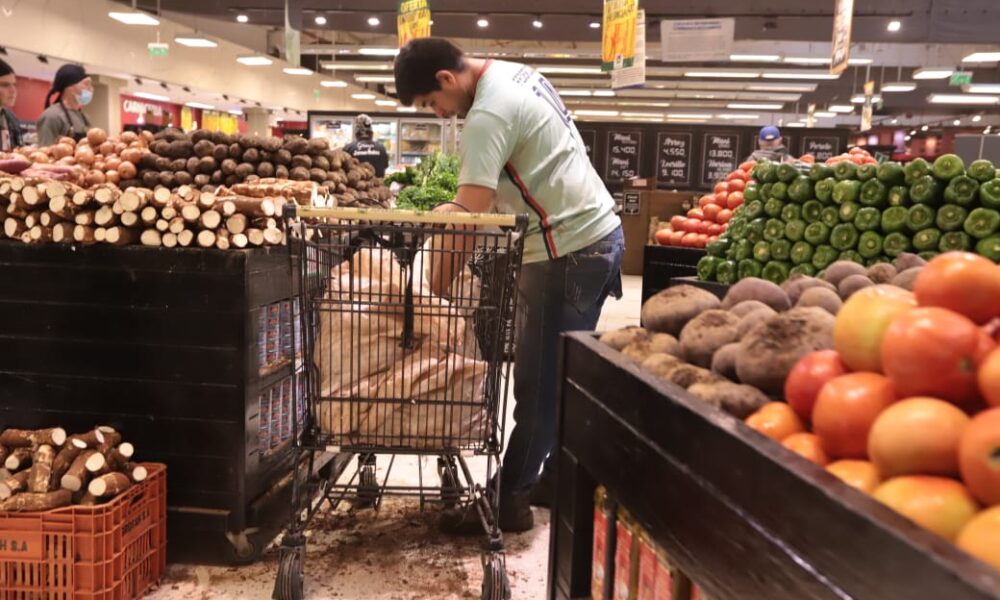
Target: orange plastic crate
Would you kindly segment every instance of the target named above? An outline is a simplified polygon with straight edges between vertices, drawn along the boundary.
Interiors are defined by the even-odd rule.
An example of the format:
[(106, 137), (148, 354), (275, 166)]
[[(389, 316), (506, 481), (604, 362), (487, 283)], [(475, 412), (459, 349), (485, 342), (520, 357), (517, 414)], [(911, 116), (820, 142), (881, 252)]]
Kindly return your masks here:
[(146, 463), (149, 478), (106, 504), (90, 507), (74, 506), (36, 513), (0, 513), (0, 600), (133, 600), (144, 595), (162, 576), (166, 563), (166, 465)]

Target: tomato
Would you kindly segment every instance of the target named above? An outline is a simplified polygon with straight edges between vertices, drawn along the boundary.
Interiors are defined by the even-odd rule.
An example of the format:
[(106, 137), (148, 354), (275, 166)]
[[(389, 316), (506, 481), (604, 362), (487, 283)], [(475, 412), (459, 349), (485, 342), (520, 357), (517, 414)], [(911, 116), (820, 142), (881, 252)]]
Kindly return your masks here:
[(993, 350), (984, 358), (979, 367), (977, 378), (978, 388), (981, 395), (991, 407), (1000, 407), (1000, 348)]
[[(731, 182), (735, 180), (739, 180), (745, 183), (747, 176), (745, 172), (741, 170), (736, 170), (727, 175), (726, 180), (727, 182)], [(739, 189), (743, 188), (733, 188), (731, 183), (729, 183), (728, 190)]]
[(746, 184), (745, 173), (743, 178), (734, 179), (728, 182), (728, 191), (731, 195), (734, 192), (742, 192), (745, 188)]
[(805, 154), (800, 157), (799, 160), (806, 163), (811, 164), (815, 163), (815, 157), (811, 154)]
[(814, 434), (802, 432), (793, 434), (787, 437), (782, 441), (782, 445), (810, 461), (821, 466), (825, 466), (829, 463), (829, 459), (822, 447), (821, 440)]
[(834, 327), (834, 348), (840, 355), (846, 366), (851, 370), (881, 372), (881, 345), (886, 330), (897, 315), (916, 306), (916, 300), (910, 292), (894, 286), (884, 285), (876, 285), (861, 290), (852, 295), (844, 304), (838, 313)]
[(708, 238), (708, 241), (711, 242), (715, 241), (720, 237), (717, 235), (712, 235), (710, 234)]
[(715, 200), (715, 204), (720, 205), (718, 206), (725, 207), (727, 204), (728, 196), (728, 192), (719, 192), (714, 195)]
[(847, 459), (828, 464), (826, 470), (851, 486), (867, 494), (872, 494), (881, 482), (880, 475), (875, 467), (869, 461), (851, 460)]
[(717, 224), (707, 221), (702, 221), (699, 229), (698, 233), (706, 234), (707, 235), (711, 233), (712, 227)]
[(974, 417), (964, 431), (959, 446), (959, 467), (963, 479), (975, 496), (987, 505), (1000, 505), (1000, 408), (991, 408), (980, 413)]
[(766, 404), (745, 419), (746, 424), (764, 435), (780, 442), (794, 434), (804, 432), (804, 427), (801, 421), (792, 409), (786, 404), (782, 402), (771, 402)]
[(880, 413), (896, 400), (892, 380), (876, 373), (860, 372), (848, 374), (832, 379), (823, 386), (818, 396), (812, 412), (813, 431), (822, 439), (824, 449), (831, 458), (854, 458), (863, 459), (867, 457), (867, 444), (869, 430)]
[(952, 311), (935, 307), (921, 307), (904, 312), (893, 319), (883, 337), (881, 348), (881, 361), (884, 373), (892, 379), (900, 396), (931, 396), (965, 407), (976, 402), (978, 392), (976, 382), (976, 366), (984, 358), (977, 353), (980, 342), (980, 331), (972, 321)]
[(683, 225), (686, 219), (683, 215), (676, 215), (671, 217), (670, 222), (671, 228), (675, 231), (683, 229)]
[(862, 148), (857, 146), (853, 146), (855, 147), (850, 148), (848, 152), (849, 155), (868, 155), (868, 152)]
[(833, 350), (823, 350), (811, 352), (802, 357), (789, 373), (784, 386), (784, 394), (786, 402), (793, 408), (800, 418), (807, 422), (811, 419), (812, 410), (821, 389), (827, 382), (848, 372), (838, 353)]
[(686, 232), (682, 230), (672, 231), (669, 240), (669, 245), (674, 246), (681, 246), (683, 237), (686, 235)]
[(725, 182), (717, 182), (713, 188), (713, 192), (717, 194), (717, 193), (724, 192), (728, 191), (728, 184)]
[(715, 223), (710, 224), (708, 234), (711, 236), (716, 237), (723, 233), (724, 229), (722, 225)]
[(694, 208), (688, 211), (687, 216), (692, 219), (702, 220), (705, 218), (703, 210), (699, 208)]
[(739, 164), (739, 170), (740, 170), (746, 173), (750, 173), (755, 165), (756, 165), (756, 161), (747, 161)]
[(692, 232), (687, 232), (683, 237), (681, 241), (681, 245), (687, 247), (693, 247), (696, 245), (699, 234)]
[(729, 193), (727, 200), (727, 208), (734, 210), (740, 206), (744, 203), (744, 195), (742, 191), (737, 191)]
[(709, 204), (704, 207), (703, 210), (705, 217), (705, 219), (712, 222), (716, 222), (717, 216), (722, 209), (723, 208), (716, 204)]
[(709, 236), (703, 233), (698, 235), (696, 243), (696, 247), (703, 248), (707, 245)]
[(714, 195), (707, 195), (699, 198), (698, 205), (699, 208), (703, 208), (707, 205), (715, 203), (715, 199)]
[(661, 229), (656, 232), (654, 237), (657, 243), (661, 245), (669, 245), (671, 244), (670, 240), (673, 233), (667, 229)]
[(948, 308), (965, 316), (979, 324), (983, 324), (1000, 315), (1000, 267), (985, 257), (966, 252), (948, 252), (932, 259), (922, 270), (914, 283), (914, 292), (920, 305)]
[(721, 224), (725, 224), (729, 222), (733, 215), (733, 211), (727, 208), (720, 211), (716, 218), (717, 222)]

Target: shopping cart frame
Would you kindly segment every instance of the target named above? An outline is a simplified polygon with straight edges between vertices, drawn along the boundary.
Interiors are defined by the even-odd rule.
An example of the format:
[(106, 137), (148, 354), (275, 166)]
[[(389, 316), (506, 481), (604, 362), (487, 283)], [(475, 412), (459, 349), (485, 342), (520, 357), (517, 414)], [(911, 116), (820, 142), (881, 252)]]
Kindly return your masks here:
[[(302, 348), (302, 359), (294, 370), (296, 379), (304, 378), (304, 398), (295, 398), (292, 425), (295, 470), (307, 466), (310, 474), (317, 454), (331, 451), (358, 455), (357, 466), (346, 482), (340, 482), (341, 474), (325, 481), (295, 479), (288, 527), (280, 543), (278, 569), (273, 596), (274, 600), (301, 600), (304, 596), (305, 530), (325, 504), (334, 510), (349, 499), (357, 506), (379, 509), (383, 496), (418, 496), (422, 510), (429, 501), (449, 507), (474, 505), (487, 537), (482, 549), (483, 600), (506, 600), (512, 597), (505, 564), (503, 538), (498, 524), (500, 471), (511, 364), (506, 352), (513, 343), (518, 280), (528, 220), (526, 216), (451, 212), (445, 213), (355, 208), (321, 208), (286, 205), (283, 215), (287, 232), (293, 291), (299, 296), (299, 326), (294, 329), (295, 345)], [(432, 447), (432, 438), (419, 438), (420, 446), (389, 436), (361, 441), (320, 429), (318, 414), (322, 402), (376, 406), (375, 402), (402, 406), (433, 402), (402, 397), (388, 399), (356, 398), (352, 388), (344, 392), (348, 398), (331, 398), (328, 388), (321, 393), (316, 329), (322, 321), (320, 311), (331, 312), (328, 285), (335, 267), (353, 266), (355, 254), (381, 244), (398, 255), (402, 270), (409, 273), (404, 302), (384, 306), (404, 312), (400, 346), (405, 352), (412, 344), (415, 320), (428, 317), (415, 305), (413, 293), (414, 256), (424, 251), (424, 241), (437, 235), (463, 241), (472, 258), (459, 266), (472, 266), (477, 258), (494, 251), (492, 267), (479, 273), (480, 294), (491, 283), (490, 302), (477, 297), (477, 309), (486, 311), (486, 342), (478, 337), (481, 328), (473, 324), (486, 369), (483, 380), (483, 399), (471, 398), (469, 404), (482, 403), (485, 423), (474, 432)], [(421, 463), (425, 457), (437, 457), (440, 485), (425, 485), (421, 467), (417, 486), (390, 485), (387, 480), (398, 455), (417, 455)], [(477, 484), (465, 457), (486, 456), (486, 482)], [(389, 466), (381, 483), (376, 479), (375, 460), (376, 455), (390, 455)], [(430, 410), (454, 411), (453, 403)], [(478, 246), (476, 241), (491, 241), (494, 245)], [(454, 250), (455, 255), (467, 256), (465, 251)]]

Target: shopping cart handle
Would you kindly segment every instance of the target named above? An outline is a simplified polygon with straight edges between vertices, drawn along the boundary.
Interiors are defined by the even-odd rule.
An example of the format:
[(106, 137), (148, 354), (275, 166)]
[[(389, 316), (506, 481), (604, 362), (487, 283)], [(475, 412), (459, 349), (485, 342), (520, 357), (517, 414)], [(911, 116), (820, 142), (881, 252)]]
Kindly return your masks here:
[(528, 221), (527, 216), (523, 214), (467, 213), (452, 212), (444, 213), (426, 211), (336, 207), (329, 208), (321, 207), (299, 206), (292, 203), (284, 204), (283, 216), (290, 219), (295, 217), (336, 219), (348, 221), (376, 221), (383, 222), (486, 226), (526, 229)]

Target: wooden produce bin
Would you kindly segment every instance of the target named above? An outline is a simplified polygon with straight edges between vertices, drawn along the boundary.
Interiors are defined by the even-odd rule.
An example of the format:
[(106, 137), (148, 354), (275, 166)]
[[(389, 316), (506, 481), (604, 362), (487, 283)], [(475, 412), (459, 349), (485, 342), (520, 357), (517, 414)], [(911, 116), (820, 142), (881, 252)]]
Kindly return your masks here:
[(231, 563), (253, 560), (288, 518), (291, 487), (292, 360), (287, 357), (261, 372), (269, 347), (260, 351), (257, 340), (273, 345), (260, 333), (275, 306), (290, 306), (289, 251), (281, 247), (234, 251), (97, 246), (81, 247), (55, 244), (36, 246), (0, 241), (0, 301), (5, 311), (0, 323), (0, 341), (6, 349), (0, 368), (0, 425), (33, 428), (59, 425), (74, 433), (103, 423), (114, 426), (136, 445), (137, 459), (168, 464), (168, 549), (172, 562)]
[(557, 446), (557, 497), (552, 511), (548, 599), (553, 600), (590, 597), (595, 488), (600, 483), (667, 554), (672, 564), (691, 578), (713, 600), (757, 599), (956, 600), (1000, 600), (1000, 573), (837, 479), (831, 474), (750, 429), (742, 423), (642, 369), (583, 331), (564, 336)]
[(622, 263), (622, 273), (628, 275), (643, 275), (644, 248), (648, 244), (650, 235), (650, 220), (655, 217), (662, 221), (668, 220), (673, 216), (686, 213), (685, 205), (692, 203), (696, 195), (692, 192), (672, 192), (650, 189), (654, 180), (633, 180), (627, 184), (623, 194), (621, 217), (625, 241), (625, 250)]
[(706, 255), (705, 249), (671, 246), (647, 245), (644, 247), (642, 277), (642, 302), (664, 289), (676, 284), (673, 280), (680, 277), (696, 277), (696, 266), (699, 260)]

